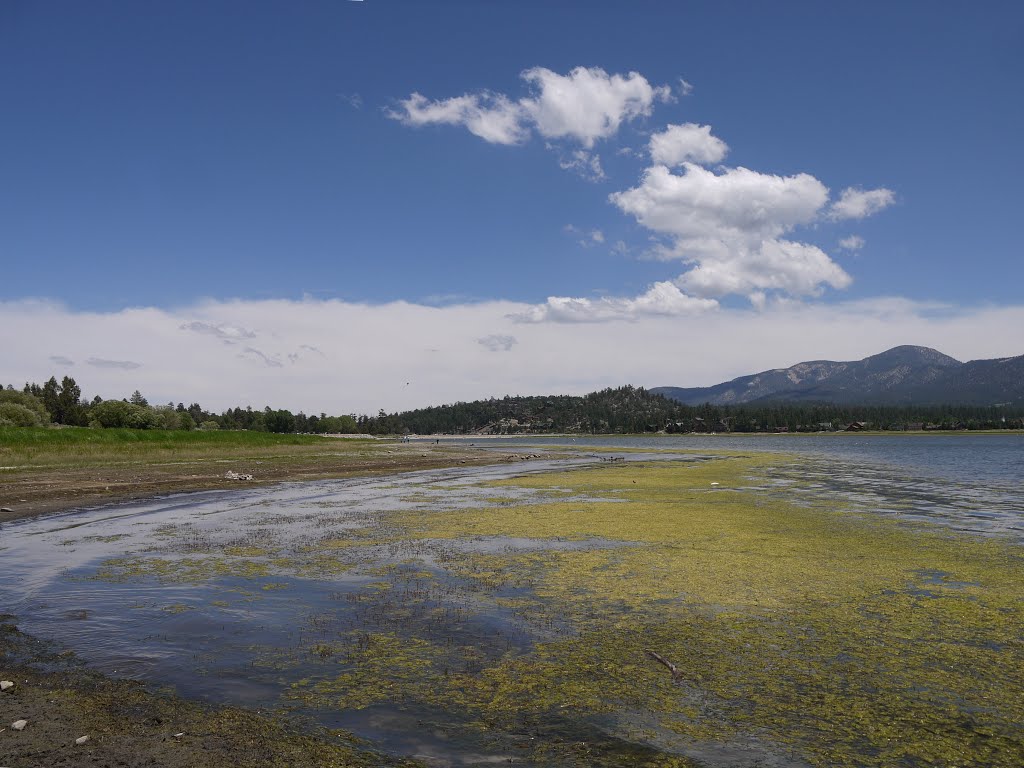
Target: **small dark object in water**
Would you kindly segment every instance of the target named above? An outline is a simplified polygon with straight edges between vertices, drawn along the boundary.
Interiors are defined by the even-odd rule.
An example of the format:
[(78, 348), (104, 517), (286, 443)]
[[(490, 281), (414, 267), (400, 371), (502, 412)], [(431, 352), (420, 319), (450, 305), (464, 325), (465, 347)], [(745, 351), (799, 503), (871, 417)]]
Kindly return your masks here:
[(682, 673), (677, 666), (653, 650), (645, 649), (645, 651), (650, 657), (668, 668), (672, 675), (674, 681), (679, 681), (682, 677)]

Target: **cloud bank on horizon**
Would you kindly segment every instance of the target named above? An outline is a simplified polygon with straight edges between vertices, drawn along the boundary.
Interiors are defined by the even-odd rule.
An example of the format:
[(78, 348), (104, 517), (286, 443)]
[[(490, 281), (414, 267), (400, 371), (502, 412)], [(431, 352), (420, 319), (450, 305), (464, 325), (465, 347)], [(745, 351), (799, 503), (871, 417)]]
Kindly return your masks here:
[[(703, 315), (698, 322), (681, 322), (676, 315), (643, 314), (632, 322), (588, 323), (522, 323), (518, 317), (536, 309), (529, 304), (498, 301), (436, 307), (402, 302), (374, 305), (336, 301), (235, 300), (202, 302), (176, 309), (134, 308), (108, 312), (85, 312), (42, 301), (0, 302), (0, 386), (72, 375), (88, 397), (121, 398), (138, 389), (153, 402), (194, 401), (218, 410), (237, 405), (285, 407), (310, 413), (373, 413), (513, 394), (584, 393), (619, 384), (699, 386), (809, 359), (857, 359), (906, 342), (934, 347), (961, 359), (1021, 354), (1018, 328), (1024, 327), (1024, 307), (956, 307), (888, 298), (830, 304), (798, 302), (771, 304), (762, 309), (729, 309)], [(581, 310), (622, 314), (627, 309), (611, 304)]]
[[(651, 159), (637, 186), (608, 194), (609, 202), (649, 231), (656, 243), (649, 253), (659, 259), (683, 264), (688, 269), (671, 280), (657, 282), (636, 298), (588, 298), (554, 297), (516, 316), (524, 322), (603, 322), (649, 316), (689, 316), (717, 309), (724, 296), (743, 296), (758, 309), (770, 301), (820, 296), (826, 287), (841, 291), (852, 283), (852, 277), (818, 246), (790, 237), (799, 228), (867, 218), (895, 203), (892, 189), (847, 187), (834, 199), (825, 184), (808, 173), (781, 176), (723, 164), (730, 147), (706, 125), (683, 122), (651, 134), (646, 148), (628, 151)], [(596, 145), (616, 135), (622, 125), (652, 117), (656, 104), (676, 98), (668, 85), (652, 85), (641, 73), (611, 74), (598, 67), (577, 67), (564, 76), (539, 66), (521, 73), (529, 94), (517, 99), (491, 90), (434, 100), (415, 92), (386, 114), (408, 126), (457, 125), (491, 144), (522, 145), (536, 133), (562, 155), (561, 166), (593, 181), (606, 179)], [(693, 87), (680, 88), (685, 96)]]

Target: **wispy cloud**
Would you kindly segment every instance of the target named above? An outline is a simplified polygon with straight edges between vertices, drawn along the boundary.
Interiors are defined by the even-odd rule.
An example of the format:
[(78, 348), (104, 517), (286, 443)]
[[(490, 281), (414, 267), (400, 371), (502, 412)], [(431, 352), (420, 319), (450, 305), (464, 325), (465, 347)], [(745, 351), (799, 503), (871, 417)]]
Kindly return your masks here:
[(567, 234), (575, 238), (580, 246), (584, 248), (588, 248), (598, 246), (605, 243), (605, 233), (600, 229), (584, 230), (572, 224), (568, 224), (563, 227), (563, 231)]
[(634, 298), (601, 297), (596, 299), (563, 297), (549, 297), (545, 303), (531, 307), (526, 311), (512, 315), (511, 319), (520, 323), (600, 323), (619, 320), (635, 321), (646, 316), (691, 316), (718, 309), (718, 302), (712, 299), (695, 298), (682, 293), (673, 283), (661, 282), (653, 285), (643, 294)]
[(251, 347), (246, 347), (237, 357), (251, 359), (261, 362), (268, 367), (277, 368), (283, 367), (282, 361), (276, 356), (269, 355), (258, 349)]
[(841, 249), (849, 251), (857, 251), (862, 249), (865, 244), (865, 240), (861, 237), (856, 235), (852, 235), (839, 240), (838, 244)]
[(180, 330), (185, 330), (200, 334), (209, 335), (229, 343), (236, 343), (240, 341), (257, 337), (255, 331), (224, 323), (216, 324), (200, 321), (191, 321), (180, 326)]
[(49, 357), (50, 361), (57, 365), (69, 367), (74, 365), (74, 360), (62, 355), (53, 355)]
[(364, 101), (362, 97), (359, 93), (353, 93), (349, 94), (343, 93), (338, 94), (339, 98), (346, 102), (348, 105), (354, 109), (359, 110), (364, 106)]
[(560, 168), (574, 172), (587, 181), (596, 182), (606, 179), (599, 155), (582, 149), (578, 149), (560, 159), (559, 164)]
[(476, 339), (477, 342), (492, 352), (497, 352), (502, 351), (506, 352), (510, 351), (517, 342), (516, 336), (496, 334)]
[(130, 370), (138, 369), (142, 367), (141, 363), (128, 360), (115, 360), (93, 357), (89, 357), (86, 362), (89, 365), (98, 368)]

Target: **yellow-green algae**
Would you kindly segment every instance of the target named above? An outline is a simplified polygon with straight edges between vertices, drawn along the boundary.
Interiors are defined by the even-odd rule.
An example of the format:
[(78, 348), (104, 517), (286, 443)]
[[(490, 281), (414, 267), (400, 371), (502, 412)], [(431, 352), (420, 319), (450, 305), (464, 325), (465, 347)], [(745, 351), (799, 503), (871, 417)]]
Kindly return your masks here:
[(139, 578), (152, 577), (168, 583), (202, 583), (216, 578), (235, 577), (251, 579), (271, 576), (269, 564), (261, 561), (238, 558), (210, 557), (118, 557), (104, 560), (91, 579), (120, 583)]
[[(1004, 541), (968, 539), (948, 532), (865, 517), (850, 507), (794, 505), (781, 494), (748, 489), (790, 458), (764, 454), (689, 465), (631, 464), (499, 482), (524, 488), (570, 488), (579, 495), (607, 498), (618, 491), (615, 501), (557, 501), (434, 513), (414, 511), (391, 515), (388, 524), (408, 537), (461, 539), (480, 536), (611, 540), (623, 547), (467, 555), (444, 562), (449, 573), (491, 589), (520, 588), (522, 595), (503, 598), (519, 618), (536, 628), (561, 627), (561, 636), (521, 653), (474, 659), (472, 646), (444, 646), (419, 637), (373, 634), (330, 658), (341, 667), (334, 678), (296, 684), (295, 696), (325, 705), (353, 708), (397, 700), (458, 709), (484, 730), (563, 720), (615, 716), (617, 732), (639, 742), (660, 743), (685, 752), (689, 746), (752, 737), (789, 749), (814, 765), (1017, 766), (1024, 764), (1024, 585), (1020, 550)], [(679, 667), (678, 681), (645, 654), (652, 649)]]

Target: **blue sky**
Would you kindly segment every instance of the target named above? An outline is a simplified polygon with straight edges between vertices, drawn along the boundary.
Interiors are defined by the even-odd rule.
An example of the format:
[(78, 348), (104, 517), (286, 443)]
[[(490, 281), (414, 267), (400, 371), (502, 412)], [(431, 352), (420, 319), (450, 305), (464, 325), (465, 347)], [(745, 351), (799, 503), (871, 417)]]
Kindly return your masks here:
[[(111, 396), (141, 380), (156, 397), (218, 401), (226, 381), (254, 400), (314, 410), (411, 406), (516, 391), (585, 391), (611, 383), (694, 385), (802, 359), (867, 355), (892, 343), (927, 343), (964, 358), (1020, 354), (1019, 331), (1012, 331), (1024, 278), (1017, 223), (1022, 200), (1024, 13), (1018, 3), (516, 3), (368, 0), (324, 3), (3, 3), (0, 8), (0, 312), (6, 321), (0, 383), (71, 371), (88, 390)], [(665, 363), (666, 346), (702, 343), (717, 351), (712, 360)], [(611, 341), (631, 350), (588, 369), (565, 350), (604, 350)], [(341, 393), (322, 384), (343, 362), (368, 369)], [(808, 334), (796, 314), (813, 313), (828, 334)], [(391, 377), (433, 382), (391, 392)], [(343, 317), (363, 330), (351, 338), (336, 327)], [(748, 341), (771, 327), (772, 349)], [(371, 346), (387, 343), (394, 355), (381, 361)]]

